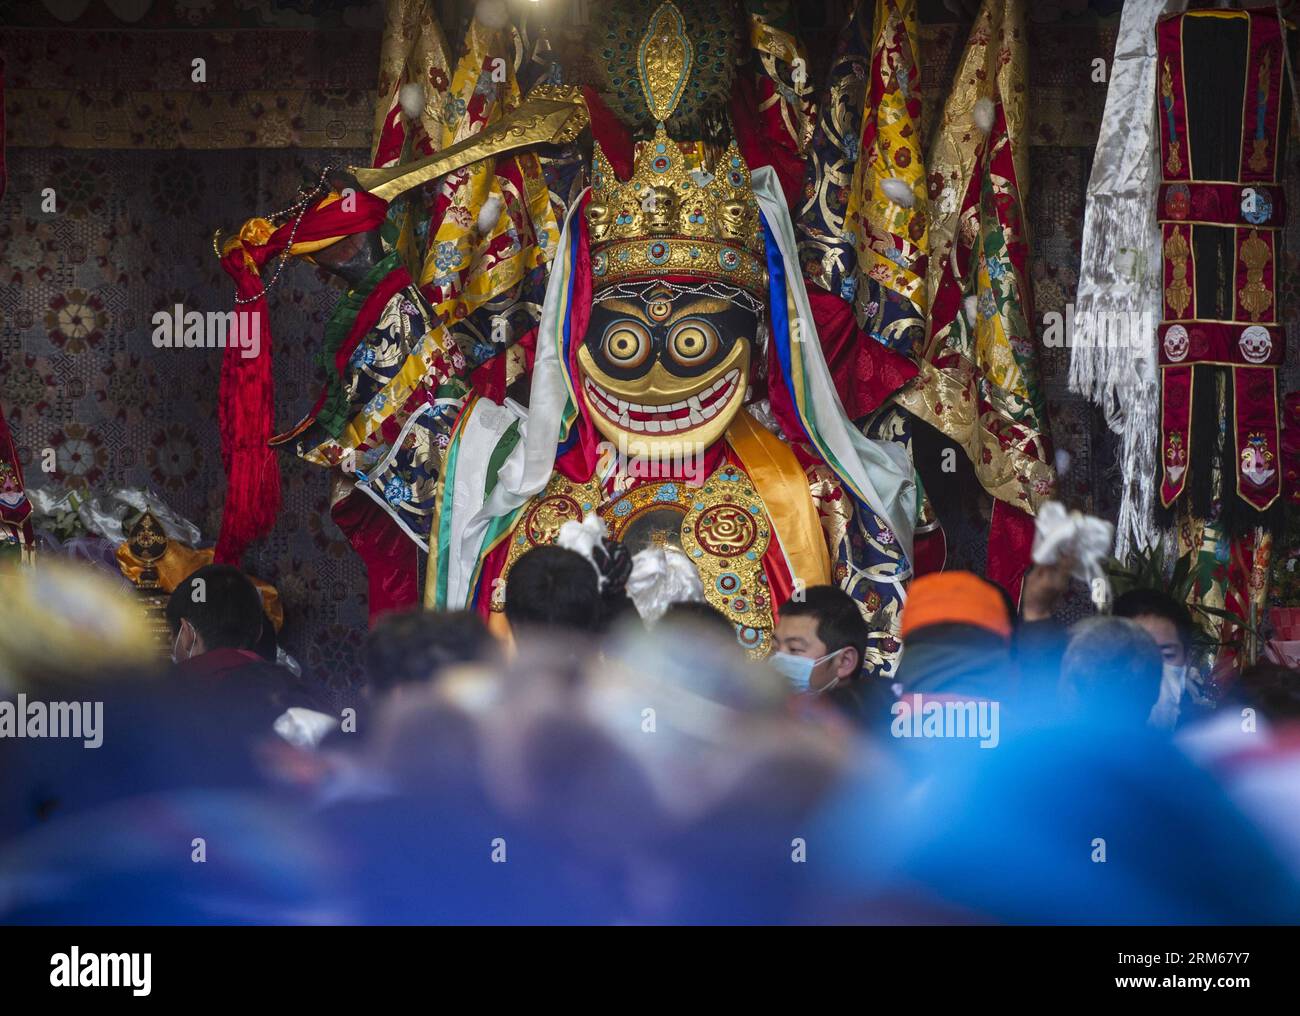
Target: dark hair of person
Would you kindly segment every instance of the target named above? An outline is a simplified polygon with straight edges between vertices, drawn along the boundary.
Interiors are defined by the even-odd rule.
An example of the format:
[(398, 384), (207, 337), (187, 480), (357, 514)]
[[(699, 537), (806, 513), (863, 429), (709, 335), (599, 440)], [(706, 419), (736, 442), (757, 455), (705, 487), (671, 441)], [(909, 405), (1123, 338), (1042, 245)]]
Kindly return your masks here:
[(506, 585), (504, 610), (511, 627), (558, 628), (597, 633), (603, 628), (605, 614), (596, 571), (591, 562), (576, 552), (557, 546), (537, 546), (523, 554), (511, 568)]
[(470, 611), (439, 612), (415, 610), (387, 614), (379, 618), (364, 640), (363, 651), (368, 684), (374, 692), (385, 692), (400, 685), (428, 682), (447, 666), (483, 659), (493, 647), (494, 641), (480, 615)]
[(278, 662), (278, 639), (274, 624), (270, 617), (264, 613), (263, 617), (261, 633), (256, 643), (252, 648), (261, 657), (268, 662), (274, 664)]
[(627, 582), (632, 570), (632, 553), (625, 544), (605, 538), (593, 549), (593, 562), (600, 575), (602, 582), (602, 595), (608, 599), (624, 596)]
[(636, 608), (626, 593), (626, 585), (632, 571), (632, 553), (624, 543), (605, 538), (593, 548), (592, 562), (599, 573), (601, 608), (600, 632), (607, 631), (616, 624), (627, 620), (636, 612)]
[(710, 603), (703, 601), (677, 601), (667, 607), (660, 619), (659, 626), (682, 625), (691, 625), (716, 633), (730, 641), (736, 640), (736, 628), (724, 614)]
[(1111, 612), (1113, 616), (1131, 619), (1143, 616), (1153, 616), (1168, 620), (1176, 627), (1185, 648), (1190, 648), (1196, 628), (1195, 624), (1187, 607), (1162, 590), (1147, 588), (1134, 588), (1122, 594), (1114, 601)]
[(1266, 717), (1275, 721), (1300, 719), (1300, 672), (1265, 660), (1245, 668), (1233, 689), (1233, 697), (1246, 705), (1255, 707)]
[(644, 630), (646, 626), (632, 599), (624, 593), (611, 597), (603, 597), (604, 623), (604, 631), (633, 628)]
[(188, 620), (201, 638), (207, 651), (219, 648), (250, 649), (256, 647), (263, 634), (264, 612), (260, 593), (250, 579), (238, 569), (228, 565), (212, 564), (200, 568), (177, 585), (167, 602), (166, 615), (173, 637), (179, 632), (182, 620)]
[(847, 593), (837, 586), (823, 585), (806, 588), (802, 600), (792, 598), (781, 607), (779, 613), (781, 617), (813, 616), (817, 622), (817, 637), (826, 647), (828, 653), (851, 647), (858, 651), (858, 666), (852, 678), (860, 676), (869, 631), (856, 601)]
[(1085, 619), (1074, 626), (1061, 665), (1061, 688), (1076, 697), (1083, 708), (1121, 720), (1146, 721), (1149, 709), (1157, 700), (1161, 689), (1162, 663), (1160, 651), (1148, 633), (1131, 618), (1100, 616)]

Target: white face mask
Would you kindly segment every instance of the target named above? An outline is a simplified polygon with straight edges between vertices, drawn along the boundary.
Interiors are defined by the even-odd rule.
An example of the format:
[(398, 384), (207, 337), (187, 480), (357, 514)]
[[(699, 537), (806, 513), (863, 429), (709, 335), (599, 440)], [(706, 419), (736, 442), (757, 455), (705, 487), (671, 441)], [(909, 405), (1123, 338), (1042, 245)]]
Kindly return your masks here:
[(1185, 690), (1188, 669), (1187, 665), (1175, 665), (1165, 661), (1162, 666), (1162, 674), (1161, 697), (1171, 697), (1174, 702), (1181, 700)]
[[(814, 669), (822, 663), (842, 653), (844, 648), (830, 653), (816, 659), (782, 652), (772, 654), (768, 661), (775, 669), (789, 680), (792, 690), (796, 694), (806, 694), (811, 692), (811, 676)], [(839, 683), (840, 679), (837, 675), (829, 684), (816, 691), (817, 695), (826, 692)]]
[(187, 622), (182, 621), (176, 637), (173, 642), (171, 653), (171, 659), (174, 664), (178, 664), (193, 657), (194, 651), (195, 637), (191, 628), (191, 637), (188, 651), (182, 659), (179, 649), (179, 644), (181, 636), (186, 630)]
[(1172, 730), (1176, 725), (1180, 716), (1181, 701), (1185, 692), (1188, 669), (1187, 665), (1176, 665), (1165, 661), (1162, 665), (1162, 678), (1158, 699), (1148, 715), (1148, 724), (1161, 729)]

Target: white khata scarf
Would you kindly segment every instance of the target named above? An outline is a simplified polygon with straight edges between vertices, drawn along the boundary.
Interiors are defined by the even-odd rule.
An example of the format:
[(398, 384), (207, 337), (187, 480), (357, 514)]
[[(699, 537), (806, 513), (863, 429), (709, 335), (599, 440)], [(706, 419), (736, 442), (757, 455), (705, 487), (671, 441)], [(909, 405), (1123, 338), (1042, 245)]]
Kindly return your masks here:
[(1115, 556), (1123, 561), (1131, 550), (1145, 548), (1155, 541), (1153, 510), (1156, 482), (1160, 401), (1156, 339), (1161, 313), (1161, 234), (1156, 219), (1156, 199), (1160, 177), (1155, 133), (1156, 21), (1164, 14), (1184, 12), (1188, 0), (1128, 0), (1123, 8), (1100, 134), (1087, 192), (1069, 386), (1100, 406), (1111, 429), (1121, 437), (1122, 501), (1116, 528)]

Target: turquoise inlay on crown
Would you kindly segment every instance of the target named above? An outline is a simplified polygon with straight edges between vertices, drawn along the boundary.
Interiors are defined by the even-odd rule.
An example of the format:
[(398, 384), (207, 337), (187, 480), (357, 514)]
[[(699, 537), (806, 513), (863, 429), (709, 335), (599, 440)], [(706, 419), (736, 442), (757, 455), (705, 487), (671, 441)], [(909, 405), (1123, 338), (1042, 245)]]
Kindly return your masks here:
[(679, 10), (671, 3), (663, 3), (649, 19), (646, 31), (641, 40), (638, 52), (638, 69), (643, 91), (647, 100), (647, 105), (658, 115), (660, 97), (655, 94), (650, 85), (647, 54), (657, 30), (672, 30), (684, 51), (684, 58), (680, 63), (678, 75), (664, 109), (662, 119), (666, 119), (678, 105), (689, 79), (694, 55), (694, 48), (686, 33), (684, 20)]

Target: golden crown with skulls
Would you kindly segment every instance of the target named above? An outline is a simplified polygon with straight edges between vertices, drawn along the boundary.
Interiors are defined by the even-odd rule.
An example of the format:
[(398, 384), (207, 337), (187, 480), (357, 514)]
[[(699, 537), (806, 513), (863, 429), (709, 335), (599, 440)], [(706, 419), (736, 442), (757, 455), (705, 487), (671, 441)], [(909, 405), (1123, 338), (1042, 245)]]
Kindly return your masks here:
[(660, 124), (653, 138), (638, 145), (631, 179), (622, 183), (598, 145), (593, 158), (592, 195), (585, 212), (589, 229), (593, 283), (597, 288), (627, 279), (677, 275), (726, 281), (760, 295), (766, 286), (766, 257), (758, 206), (752, 190), (750, 172), (734, 141), (715, 159), (709, 160), (704, 143), (677, 144)]
[(695, 78), (718, 77), (726, 62), (715, 52), (712, 70), (701, 60), (682, 11), (672, 2), (663, 2), (649, 15), (635, 48), (634, 70), (619, 81), (636, 81), (640, 101), (656, 126), (652, 137), (637, 144), (630, 179), (621, 181), (598, 143), (594, 149), (592, 167), (592, 195), (585, 212), (589, 229), (593, 283), (598, 288), (628, 279), (679, 275), (727, 282), (761, 295), (766, 283), (766, 256), (759, 211), (752, 189), (749, 169), (733, 139), (725, 148), (700, 141), (679, 143), (670, 136), (668, 126), (683, 103), (701, 105), (710, 93)]

